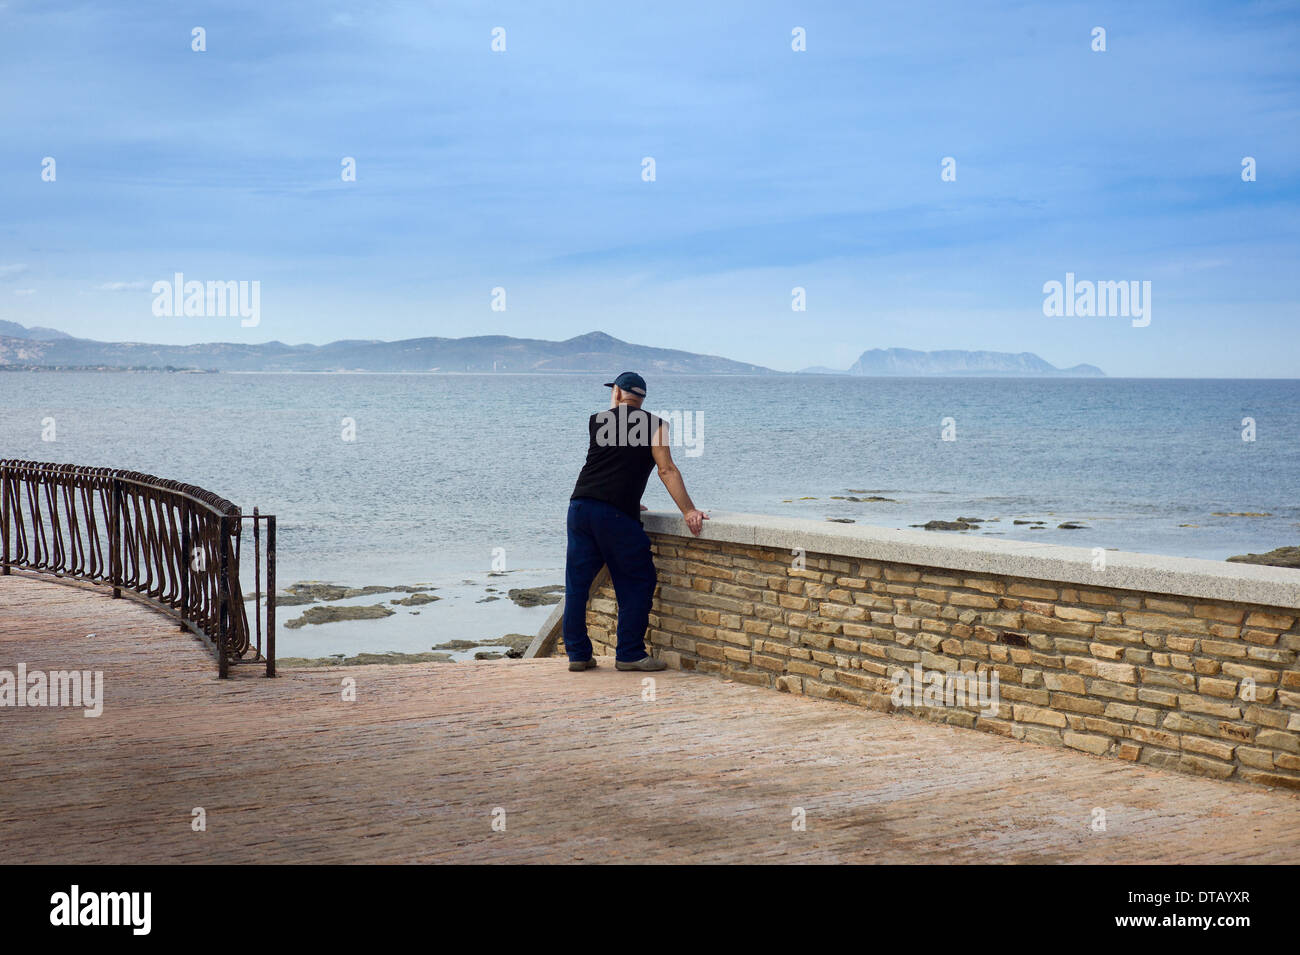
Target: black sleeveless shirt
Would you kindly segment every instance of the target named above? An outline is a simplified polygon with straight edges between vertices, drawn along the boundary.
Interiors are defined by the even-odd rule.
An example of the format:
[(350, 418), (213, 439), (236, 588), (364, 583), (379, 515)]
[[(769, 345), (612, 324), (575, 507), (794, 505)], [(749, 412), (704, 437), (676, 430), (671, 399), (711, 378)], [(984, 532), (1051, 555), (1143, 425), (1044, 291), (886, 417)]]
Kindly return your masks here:
[(622, 405), (592, 415), (589, 420), (589, 445), (586, 459), (570, 499), (587, 498), (608, 502), (640, 522), (640, 501), (650, 473), (654, 466), (652, 445), (663, 419), (641, 409)]

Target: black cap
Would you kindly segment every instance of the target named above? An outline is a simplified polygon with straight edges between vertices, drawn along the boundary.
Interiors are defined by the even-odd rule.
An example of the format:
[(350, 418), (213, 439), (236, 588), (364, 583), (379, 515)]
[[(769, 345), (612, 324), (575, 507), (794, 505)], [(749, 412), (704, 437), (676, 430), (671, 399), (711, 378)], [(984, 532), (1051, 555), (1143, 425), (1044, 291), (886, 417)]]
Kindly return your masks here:
[(642, 376), (633, 372), (623, 372), (612, 382), (606, 383), (603, 387), (617, 387), (622, 390), (641, 397), (646, 397), (646, 382)]

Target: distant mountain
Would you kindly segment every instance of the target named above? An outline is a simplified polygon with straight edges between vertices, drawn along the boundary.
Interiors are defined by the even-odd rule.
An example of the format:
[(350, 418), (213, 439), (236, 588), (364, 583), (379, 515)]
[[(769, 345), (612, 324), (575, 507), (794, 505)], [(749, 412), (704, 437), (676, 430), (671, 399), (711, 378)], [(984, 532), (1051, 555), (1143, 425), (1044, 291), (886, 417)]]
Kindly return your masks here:
[[(53, 329), (28, 327), (0, 320), (0, 367), (125, 368), (155, 368), (274, 372), (557, 372), (613, 374), (615, 370), (635, 369), (648, 374), (779, 374), (767, 368), (720, 357), (630, 343), (596, 331), (561, 341), (494, 336), (455, 338), (430, 337), (394, 341), (342, 340), (323, 345), (288, 345), (277, 341), (255, 344), (217, 342), (183, 346), (79, 339)], [(868, 350), (846, 371), (817, 366), (802, 371), (808, 374), (871, 376), (914, 376), (1103, 377), (1101, 369), (1083, 364), (1061, 370), (1034, 354), (950, 350), (929, 352), (894, 348)]]
[(40, 327), (25, 327), (19, 324), (0, 319), (0, 337), (9, 337), (37, 341), (49, 341), (72, 338), (65, 333), (54, 329)]
[(598, 372), (609, 375), (628, 368), (647, 374), (776, 374), (771, 369), (718, 357), (624, 342), (602, 332), (593, 332), (560, 342), (499, 336), (456, 338), (429, 337), (397, 341), (345, 340), (322, 345), (289, 345), (276, 341), (261, 344), (211, 343), (182, 346), (121, 342), (101, 342), (53, 333), (54, 338), (33, 336), (36, 330), (5, 323), (0, 328), (0, 365), (38, 367), (187, 368), (224, 371), (303, 372), (359, 371), (376, 372)]
[(861, 376), (898, 376), (917, 377), (940, 376), (1001, 377), (1104, 377), (1104, 372), (1095, 366), (1083, 364), (1061, 369), (1030, 352), (1012, 353), (981, 351), (943, 350), (930, 352), (897, 348), (868, 350), (845, 372), (832, 372), (828, 369), (805, 369), (809, 373), (831, 373)]

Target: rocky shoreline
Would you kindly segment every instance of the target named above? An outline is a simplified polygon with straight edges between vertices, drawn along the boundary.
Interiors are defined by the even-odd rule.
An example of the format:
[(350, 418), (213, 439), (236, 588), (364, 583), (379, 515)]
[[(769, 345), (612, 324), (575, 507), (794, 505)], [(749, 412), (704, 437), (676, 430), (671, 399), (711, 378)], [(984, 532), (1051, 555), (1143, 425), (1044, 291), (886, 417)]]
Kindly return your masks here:
[[(305, 579), (277, 589), (277, 599), (292, 608), (278, 617), (280, 664), (285, 667), (331, 667), (376, 664), (468, 662), (522, 657), (550, 606), (562, 600), (564, 586), (553, 582), (559, 569), (492, 571), (458, 579), (453, 576), (394, 584), (359, 585), (345, 581)], [(476, 607), (488, 600), (501, 601), (490, 607)], [(520, 585), (508, 589), (503, 577)]]
[[(290, 629), (348, 620), (382, 619), (393, 615), (395, 611), (381, 603), (370, 605), (338, 604), (339, 601), (384, 594), (404, 594), (408, 596), (389, 598), (388, 604), (405, 607), (422, 607), (443, 599), (430, 592), (439, 588), (427, 584), (405, 585), (371, 585), (356, 587), (317, 581), (301, 581), (290, 585), (276, 595), (276, 607), (309, 606), (302, 614), (284, 622), (283, 626)], [(534, 587), (514, 588), (507, 591), (506, 597), (519, 607), (528, 608), (557, 604), (562, 598), (565, 585), (555, 584)], [(486, 587), (486, 597), (476, 602), (482, 603), (501, 599), (496, 587)], [(253, 601), (255, 595), (245, 595), (245, 601)]]
[[(1296, 569), (1300, 569), (1300, 546), (1283, 546), (1261, 554), (1253, 553), (1228, 557), (1226, 561)], [(934, 531), (962, 531), (980, 528), (985, 523), (998, 522), (1000, 518), (985, 519), (969, 517), (958, 517), (955, 521), (932, 520), (924, 524), (913, 524), (908, 526)], [(1030, 530), (1042, 530), (1047, 528), (1046, 522), (1039, 520), (1014, 519), (1012, 523), (1016, 525), (1028, 525)], [(1057, 525), (1058, 530), (1071, 530), (1090, 529), (1089, 525), (1067, 520)], [(1217, 514), (1214, 516), (1265, 516), (1249, 513)], [(852, 522), (842, 518), (827, 518), (831, 521)], [(1192, 527), (1196, 525), (1179, 525)]]
[[(929, 530), (944, 531), (977, 529), (983, 524), (1000, 522), (1002, 518), (991, 518), (963, 517), (959, 516), (954, 521), (938, 520), (932, 520), (922, 524), (913, 524), (908, 526)], [(1047, 522), (1042, 520), (1020, 519), (1013, 519), (1012, 524), (1016, 526), (1027, 525), (1030, 530), (1040, 530), (1047, 529)], [(1057, 525), (1057, 529), (1064, 530), (1090, 529), (1088, 525), (1073, 521), (1066, 521)]]
[[(922, 523), (908, 524), (909, 527), (938, 532), (955, 532), (978, 531), (985, 535), (1002, 535), (1002, 531), (993, 530), (990, 526), (1002, 522), (1002, 517), (986, 518), (959, 516), (954, 519), (932, 519)], [(1227, 561), (1300, 569), (1300, 546), (1282, 546), (1262, 554), (1252, 553), (1227, 557)], [(852, 503), (900, 503), (898, 499), (882, 496), (884, 492), (860, 489), (846, 489), (845, 495), (832, 495), (824, 499), (813, 495), (780, 499), (785, 504), (824, 500)], [(1014, 527), (1024, 527), (1032, 531), (1051, 530), (1050, 522), (1041, 518), (1015, 517), (1009, 521)], [(1273, 517), (1270, 512), (1244, 511), (1214, 511), (1208, 516), (1215, 517), (1250, 518)], [(1089, 530), (1093, 527), (1082, 520), (1064, 520), (1055, 525), (1056, 530)], [(856, 518), (840, 516), (826, 516), (826, 522), (852, 524), (857, 522)], [(1184, 523), (1176, 525), (1181, 528), (1199, 528), (1199, 524)], [(889, 511), (873, 511), (873, 519), (877, 520)]]
[[(473, 662), (521, 658), (533, 638), (529, 635), (512, 633), (498, 638), (477, 641), (451, 640), (435, 646), (431, 651), (418, 653), (384, 652), (364, 652), (351, 656), (339, 654), (316, 658), (294, 657), (284, 657), (277, 660), (277, 665), (284, 668), (345, 667), (378, 664), (446, 663)], [(503, 648), (501, 652), (486, 650), (476, 652), (473, 660), (457, 661), (452, 652), (493, 646)]]

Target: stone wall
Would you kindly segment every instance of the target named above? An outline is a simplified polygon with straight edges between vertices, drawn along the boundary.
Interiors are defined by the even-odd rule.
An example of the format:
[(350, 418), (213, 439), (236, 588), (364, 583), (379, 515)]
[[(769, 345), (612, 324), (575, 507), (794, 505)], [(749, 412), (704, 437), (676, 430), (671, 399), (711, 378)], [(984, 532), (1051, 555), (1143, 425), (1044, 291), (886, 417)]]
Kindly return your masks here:
[[(1099, 569), (1097, 551), (909, 532), (740, 515), (716, 515), (698, 540), (674, 516), (647, 516), (660, 581), (647, 636), (653, 652), (674, 667), (711, 673), (732, 680), (936, 720), (987, 732), (1212, 777), (1300, 789), (1300, 572), (1235, 564), (1111, 553)], [(593, 590), (587, 618), (597, 654), (613, 653), (616, 601), (607, 579)], [(996, 671), (998, 707), (942, 694), (943, 673), (983, 675), (988, 687)], [(900, 688), (921, 674), (934, 688), (930, 698), (902, 696)]]

